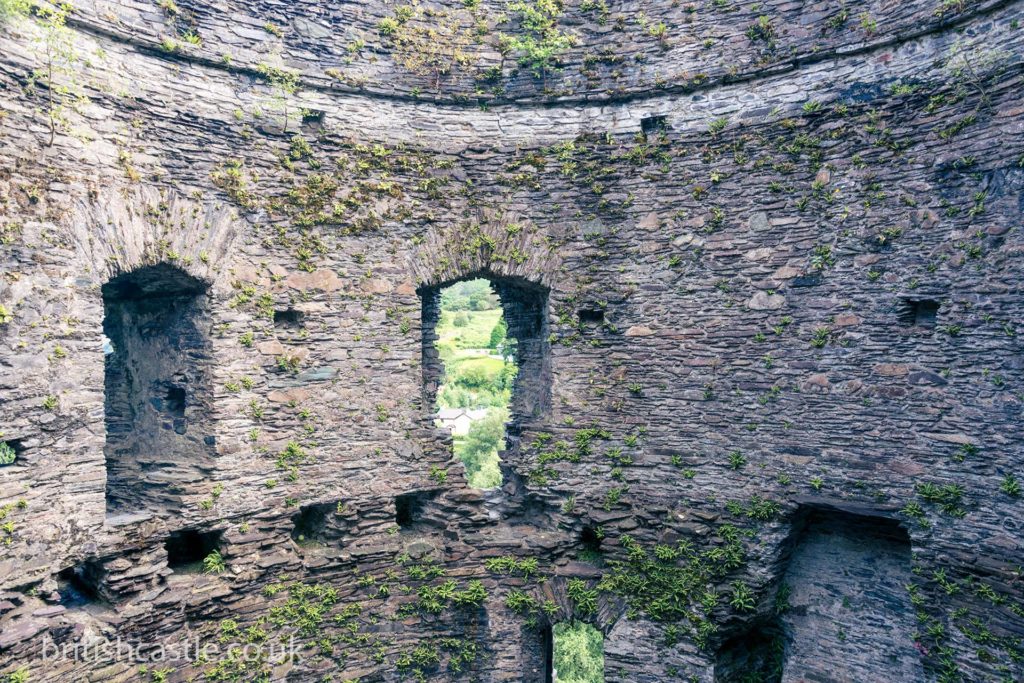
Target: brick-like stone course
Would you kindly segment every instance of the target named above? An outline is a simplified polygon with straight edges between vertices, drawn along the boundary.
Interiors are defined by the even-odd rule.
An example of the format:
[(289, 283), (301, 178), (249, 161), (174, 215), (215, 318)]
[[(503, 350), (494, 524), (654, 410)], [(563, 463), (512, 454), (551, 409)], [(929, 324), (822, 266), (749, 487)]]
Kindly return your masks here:
[[(57, 77), (71, 94), (51, 147), (46, 81), (44, 32), (33, 18), (0, 25), (0, 405), (0, 436), (18, 455), (0, 476), (0, 677), (25, 667), (32, 681), (148, 681), (155, 674), (121, 658), (41, 660), (42, 644), (278, 642), (297, 635), (302, 657), (242, 667), (225, 652), (204, 662), (169, 664), (165, 680), (403, 680), (545, 681), (545, 631), (555, 620), (587, 619), (604, 631), (607, 681), (736, 680), (734, 662), (766, 657), (762, 627), (785, 643), (777, 680), (1009, 681), (1022, 679), (1021, 478), (1024, 155), (1020, 2), (757, 5), (608, 2), (608, 16), (566, 1), (557, 26), (580, 37), (543, 79), (498, 52), (498, 33), (523, 34), (516, 19), (497, 25), (503, 3), (425, 3), (469, 28), (485, 23), (469, 63), (440, 79), (406, 68), (377, 25), (396, 10), (388, 3), (158, 2), (79, 2), (67, 25), (77, 61)], [(431, 401), (441, 370), (431, 346), (439, 286), (479, 274), (494, 280), (522, 353), (501, 489), (470, 490), (446, 433), (433, 426)], [(140, 325), (139, 363), (175, 377), (141, 377), (164, 394), (114, 399), (104, 352), (104, 287), (119, 278), (167, 269), (203, 289), (195, 328)], [(740, 531), (743, 560), (687, 597), (688, 619), (654, 620), (651, 605), (601, 585), (640, 548), (726, 550), (732, 527)], [(215, 538), (227, 571), (209, 574), (168, 566), (167, 537), (185, 529)], [(479, 603), (429, 602), (449, 578), (460, 592), (479, 579), (488, 596)], [(295, 92), (274, 92), (260, 64), (297, 70)], [(138, 464), (111, 505), (111, 458)], [(533, 573), (487, 566), (502, 556), (538, 562)], [(186, 379), (185, 406), (167, 405), (167, 382)], [(140, 438), (125, 444), (107, 435), (111, 417)], [(311, 627), (297, 615), (314, 601), (327, 615)], [(90, 597), (83, 605), (66, 597), (72, 575)], [(598, 594), (592, 611), (579, 600), (579, 582)], [(664, 128), (640, 128), (650, 115), (665, 115)]]

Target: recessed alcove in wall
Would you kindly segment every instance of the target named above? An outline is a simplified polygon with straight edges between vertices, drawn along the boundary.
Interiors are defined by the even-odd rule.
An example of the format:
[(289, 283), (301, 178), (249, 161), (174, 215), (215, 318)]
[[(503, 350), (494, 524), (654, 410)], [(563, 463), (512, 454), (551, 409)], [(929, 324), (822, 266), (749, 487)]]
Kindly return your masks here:
[(902, 301), (899, 313), (901, 321), (906, 325), (918, 328), (928, 329), (936, 327), (940, 305), (938, 301), (930, 299), (908, 299)]
[(652, 115), (641, 118), (641, 131), (646, 136), (668, 130), (667, 115)]
[(103, 575), (101, 566), (97, 563), (88, 561), (81, 564), (66, 568), (57, 574), (57, 591), (61, 599), (61, 605), (67, 608), (77, 608), (96, 603), (101, 601), (101, 590), (100, 585)]
[(299, 512), (292, 516), (293, 528), (291, 534), (292, 540), (301, 545), (323, 545), (338, 539), (339, 534), (331, 522), (335, 515), (337, 508), (337, 503), (324, 503), (304, 506), (300, 508)]
[(924, 680), (919, 654), (911, 637), (918, 625), (906, 586), (912, 579), (910, 537), (898, 521), (885, 516), (846, 511), (833, 507), (807, 505), (798, 510), (789, 540), (790, 551), (783, 583), (789, 588), (788, 607), (779, 617), (786, 639), (786, 662), (783, 683), (800, 680), (863, 680), (869, 671), (886, 671), (891, 680)]
[(325, 112), (321, 110), (307, 109), (302, 110), (301, 124), (301, 128), (304, 133), (311, 134), (316, 134), (323, 128), (325, 117)]
[(598, 308), (585, 308), (579, 310), (577, 313), (579, 319), (582, 324), (589, 326), (596, 326), (600, 325), (604, 322), (605, 316), (604, 311)]
[(176, 572), (185, 573), (191, 573), (201, 571), (203, 560), (215, 551), (219, 551), (223, 535), (223, 531), (200, 531), (196, 529), (183, 529), (170, 534), (165, 543), (165, 548), (167, 555), (168, 567)]
[(603, 565), (602, 546), (602, 537), (593, 526), (587, 525), (582, 528), (579, 536), (578, 549), (576, 556), (579, 561), (586, 562), (599, 566)]
[(176, 267), (160, 263), (116, 277), (103, 286), (105, 353), (106, 488), (108, 512), (176, 510), (191, 485), (204, 479), (211, 465), (213, 441), (210, 416), (212, 357), (207, 285)]
[(780, 557), (779, 590), (784, 590), (784, 599), (776, 599), (774, 609), (725, 642), (718, 652), (714, 679), (720, 683), (736, 683), (747, 680), (743, 675), (758, 671), (767, 682), (790, 683), (806, 680), (868, 680), (872, 672), (886, 671), (891, 680), (924, 680), (919, 654), (912, 640), (917, 621), (905, 587), (912, 580), (910, 538), (898, 521), (881, 515), (863, 514), (818, 504), (801, 506), (792, 519), (792, 528)]
[(437, 491), (418, 491), (399, 495), (395, 497), (395, 508), (396, 512), (395, 521), (401, 531), (421, 531), (437, 525), (438, 520), (430, 516), (430, 509), (437, 496)]
[(773, 619), (768, 621), (759, 621), (724, 643), (719, 650), (716, 658), (715, 673), (715, 683), (745, 683), (750, 680), (760, 683), (781, 683), (784, 669), (785, 645), (783, 633), (777, 620)]
[(305, 316), (303, 312), (292, 308), (275, 310), (273, 314), (273, 319), (275, 328), (296, 330), (301, 329)]

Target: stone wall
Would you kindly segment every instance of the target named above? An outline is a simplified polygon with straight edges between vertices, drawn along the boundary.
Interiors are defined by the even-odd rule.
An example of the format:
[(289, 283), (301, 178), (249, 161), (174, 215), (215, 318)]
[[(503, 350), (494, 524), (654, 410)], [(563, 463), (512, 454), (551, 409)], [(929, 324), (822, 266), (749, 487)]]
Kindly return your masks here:
[[(549, 34), (529, 28), (516, 8), (495, 3), (388, 4), (119, 2), (79, 2), (63, 29), (37, 16), (4, 20), (0, 37), (0, 439), (15, 446), (16, 462), (0, 467), (0, 674), (26, 671), (31, 680), (545, 680), (550, 625), (582, 618), (604, 631), (607, 681), (736, 680), (757, 665), (767, 680), (1011, 681), (1023, 678), (1021, 573), (1022, 233), (1024, 158), (1021, 3), (786, 4), (574, 2), (551, 6)], [(431, 344), (440, 286), (482, 273), (496, 283), (522, 363), (500, 490), (472, 491), (429, 411), (440, 368)], [(144, 649), (198, 642), (222, 648), (205, 659), (149, 664), (119, 656), (42, 658), (54, 648), (119, 643)], [(174, 273), (190, 315), (140, 314), (114, 290), (149, 273)], [(501, 56), (502, 33), (513, 38), (577, 37), (536, 75), (515, 50)], [(262, 645), (267, 659), (246, 662), (229, 644)], [(127, 349), (141, 350), (131, 375), (111, 372)], [(193, 563), (216, 549), (224, 571), (201, 572)], [(267, 650), (292, 644), (295, 658)]]

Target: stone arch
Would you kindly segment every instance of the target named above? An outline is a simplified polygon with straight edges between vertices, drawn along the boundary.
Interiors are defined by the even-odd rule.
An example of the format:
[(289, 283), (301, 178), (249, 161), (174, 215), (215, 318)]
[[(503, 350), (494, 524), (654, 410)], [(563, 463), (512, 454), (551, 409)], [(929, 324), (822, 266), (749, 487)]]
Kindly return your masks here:
[[(228, 266), (243, 223), (227, 205), (190, 198), (168, 188), (141, 185), (94, 188), (74, 200), (60, 228), (64, 242), (74, 251), (77, 285), (88, 289), (86, 310), (96, 311), (88, 321), (104, 344), (103, 370), (97, 373), (104, 377), (104, 415), (107, 437), (103, 448), (107, 472), (106, 500), (108, 514), (143, 510), (165, 512), (179, 507), (185, 497), (195, 492), (190, 482), (200, 482), (210, 469), (215, 446), (212, 428), (203, 423), (212, 420), (212, 345), (209, 341), (209, 296), (216, 288), (228, 289)], [(111, 359), (110, 335), (115, 329), (131, 337), (132, 318), (151, 326), (158, 323), (143, 302), (153, 296), (174, 302), (178, 323), (161, 322), (190, 330), (183, 346), (163, 334), (167, 354), (157, 352), (163, 359), (158, 369), (165, 377), (132, 377), (137, 388), (141, 381), (152, 395), (144, 398), (141, 392), (111, 400), (112, 374), (127, 367), (123, 359)], [(145, 417), (161, 423), (145, 429), (195, 443), (164, 444), (172, 452), (191, 450), (197, 456), (144, 464), (154, 456), (142, 452), (151, 447), (124, 437), (139, 416), (153, 408), (158, 414)], [(183, 363), (173, 368), (175, 358), (183, 362), (190, 355), (195, 362), (188, 370)], [(170, 462), (178, 460), (188, 465), (180, 470)], [(122, 343), (122, 350), (140, 345)]]
[(411, 257), (409, 267), (419, 288), (436, 286), (469, 278), (480, 273), (488, 273), (494, 277), (533, 283), (550, 290), (554, 288), (561, 261), (555, 246), (549, 243), (539, 228), (527, 220), (512, 214), (490, 209), (481, 210), (477, 218), (451, 226), (436, 226), (426, 233), (419, 247)]
[(577, 621), (587, 623), (600, 632), (606, 643), (625, 611), (625, 604), (616, 597), (602, 593), (598, 594), (596, 610), (581, 610), (569, 596), (569, 583), (575, 579), (595, 579), (589, 584), (593, 589), (599, 574), (584, 577), (554, 577), (537, 588), (533, 594), (540, 605), (550, 601), (559, 607), (553, 616), (542, 610), (536, 617), (535, 626), (527, 631), (524, 640), (524, 671), (537, 671), (540, 675), (537, 680), (550, 682), (553, 653), (553, 629), (556, 624)]
[(421, 300), (423, 336), (422, 340), (424, 409), (433, 411), (437, 392), (443, 380), (444, 368), (435, 344), (437, 338), (436, 327), (440, 319), (442, 290), (456, 282), (480, 278), (488, 280), (500, 299), (505, 322), (508, 328), (508, 336), (517, 340), (515, 356), (520, 369), (513, 386), (511, 409), (513, 427), (544, 414), (550, 409), (551, 385), (550, 358), (548, 336), (548, 302), (549, 290), (543, 286), (522, 278), (499, 275), (485, 269), (434, 285), (422, 286), (417, 290)]
[(211, 286), (219, 281), (218, 275), (224, 271), (242, 224), (233, 210), (223, 205), (198, 202), (166, 189), (141, 186), (112, 188), (95, 193), (74, 202), (65, 227), (69, 240), (85, 263), (85, 275), (100, 284), (143, 267), (166, 263), (171, 264), (190, 276)]
[(477, 278), (488, 278), (501, 300), (509, 335), (519, 341), (517, 360), (520, 370), (513, 393), (512, 420), (507, 435), (513, 441), (523, 422), (544, 415), (550, 407), (551, 393), (550, 354), (548, 340), (548, 299), (560, 267), (560, 260), (556, 249), (549, 245), (537, 227), (515, 215), (493, 209), (481, 209), (477, 218), (452, 227), (437, 226), (428, 231), (409, 263), (422, 304), (421, 326), (423, 331), (423, 409), (431, 412), (444, 371), (433, 343), (437, 340), (434, 331), (439, 318), (439, 299), (441, 290), (455, 282)]

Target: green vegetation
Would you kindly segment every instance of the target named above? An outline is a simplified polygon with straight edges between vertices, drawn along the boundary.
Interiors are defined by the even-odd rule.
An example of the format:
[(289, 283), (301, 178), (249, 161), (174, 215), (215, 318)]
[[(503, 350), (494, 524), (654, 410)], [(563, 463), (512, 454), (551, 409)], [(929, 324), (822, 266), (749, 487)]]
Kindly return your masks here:
[[(722, 545), (699, 550), (683, 539), (673, 546), (659, 545), (647, 550), (629, 535), (623, 535), (619, 540), (627, 552), (626, 560), (606, 560), (608, 569), (601, 581), (598, 589), (622, 596), (628, 602), (628, 614), (632, 619), (643, 612), (656, 621), (675, 622), (685, 619), (692, 625), (694, 641), (703, 649), (717, 628), (711, 616), (721, 597), (708, 587), (745, 563), (745, 553), (737, 528), (730, 525), (721, 525), (718, 530)], [(745, 591), (735, 587), (729, 604), (738, 603), (745, 608), (750, 597)]]
[(213, 550), (210, 554), (205, 557), (202, 562), (203, 572), (210, 574), (218, 574), (224, 572), (226, 569), (226, 565), (219, 551)]
[(0, 0), (0, 22), (27, 15), (31, 8), (31, 4), (29, 0)]
[(53, 145), (58, 129), (65, 130), (70, 128), (69, 111), (78, 111), (89, 100), (83, 93), (83, 87), (78, 78), (81, 59), (75, 48), (72, 31), (65, 25), (69, 16), (74, 10), (68, 3), (55, 3), (51, 6), (36, 5), (26, 0), (0, 0), (0, 23), (33, 13), (41, 33), (34, 41), (33, 50), (40, 66), (32, 71), (27, 82), (26, 91), (33, 96), (42, 89), (46, 107), (40, 111), (47, 117), (49, 132), (48, 147)]
[(515, 53), (521, 66), (529, 68), (536, 78), (543, 78), (547, 72), (557, 67), (557, 57), (576, 44), (578, 39), (573, 34), (560, 30), (557, 25), (563, 10), (562, 3), (557, 0), (538, 0), (524, 1), (519, 0), (508, 3), (508, 8), (519, 21), (524, 32), (516, 35), (504, 35), (500, 37), (502, 51)]
[(14, 463), (16, 458), (16, 454), (13, 448), (6, 442), (0, 442), (0, 466), (10, 465)]
[(598, 630), (589, 624), (582, 622), (557, 623), (553, 628), (553, 662), (559, 683), (603, 683), (604, 677), (603, 636)]
[(455, 434), (455, 451), (464, 464), (469, 484), (479, 488), (490, 488), (501, 484), (498, 453), (504, 442), (504, 426), (508, 418), (513, 384), (518, 368), (513, 360), (514, 342), (506, 337), (507, 329), (498, 299), (487, 280), (479, 279), (457, 283), (445, 289), (441, 296), (441, 315), (436, 329), (438, 337), (436, 344), (445, 368), (444, 384), (438, 390), (437, 404), (439, 409), (465, 409), (471, 411), (486, 411), (473, 418), (467, 433)]
[(503, 409), (491, 409), (484, 418), (473, 422), (466, 437), (459, 441), (456, 450), (466, 469), (466, 475), (472, 485), (482, 489), (501, 485), (501, 474), (498, 464), (497, 452), (504, 438), (504, 426), (508, 418), (508, 411)]

